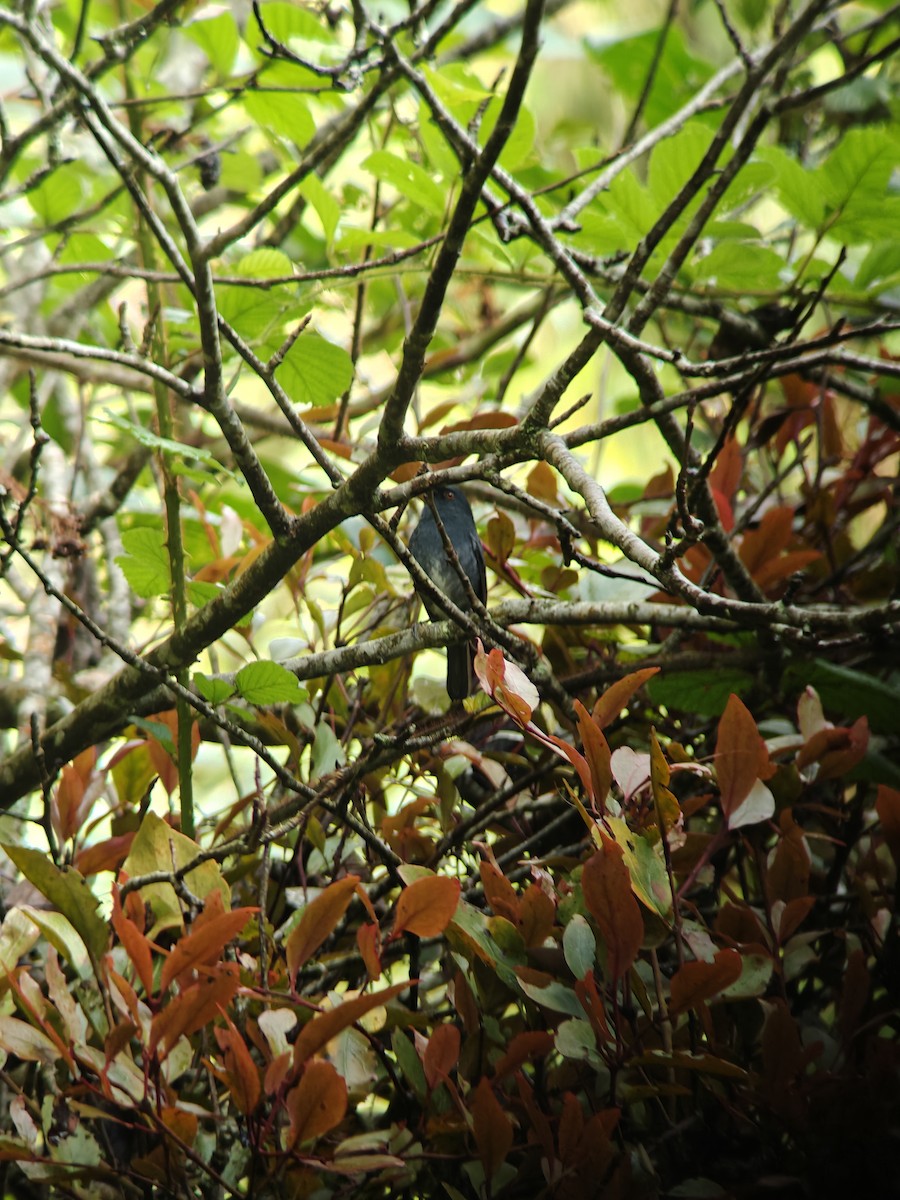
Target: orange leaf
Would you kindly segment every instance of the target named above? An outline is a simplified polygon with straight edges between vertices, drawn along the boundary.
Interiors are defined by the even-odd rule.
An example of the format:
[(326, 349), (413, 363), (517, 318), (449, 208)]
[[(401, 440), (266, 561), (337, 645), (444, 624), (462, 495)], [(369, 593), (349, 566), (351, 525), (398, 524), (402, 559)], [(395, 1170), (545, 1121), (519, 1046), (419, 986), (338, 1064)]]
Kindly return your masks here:
[(153, 995), (153, 972), (151, 947), (148, 939), (124, 913), (121, 906), (118, 887), (114, 887), (112, 895), (113, 903), (111, 918), (114, 931), (132, 963), (148, 998)]
[(472, 1096), (470, 1106), (473, 1119), (473, 1133), (486, 1178), (490, 1181), (505, 1162), (513, 1141), (513, 1129), (509, 1118), (499, 1103), (487, 1078), (482, 1077)]
[(716, 772), (720, 790), (722, 807), (727, 820), (740, 806), (750, 793), (757, 781), (770, 778), (773, 772), (767, 751), (752, 716), (739, 698), (732, 693), (719, 723), (715, 756)]
[(578, 727), (592, 783), (591, 796), (596, 809), (602, 812), (612, 783), (611, 758), (610, 748), (599, 726), (580, 702), (576, 699), (574, 706), (578, 721)]
[(360, 880), (360, 876), (348, 875), (328, 886), (306, 906), (299, 921), (287, 939), (286, 950), (289, 980), (293, 983), (299, 968), (305, 964), (331, 934), (345, 912)]
[(300, 1066), (320, 1050), (338, 1033), (352, 1024), (374, 1008), (384, 1004), (409, 986), (409, 982), (401, 982), (376, 993), (369, 993), (345, 1002), (335, 1008), (315, 1016), (302, 1028), (294, 1044), (294, 1063)]
[(515, 525), (506, 513), (501, 512), (488, 520), (486, 542), (489, 550), (498, 563), (503, 564), (507, 561), (515, 546)]
[(209, 966), (218, 961), (226, 944), (239, 934), (252, 915), (258, 912), (258, 908), (247, 907), (220, 914), (207, 921), (194, 932), (180, 939), (176, 944), (165, 963), (161, 974), (160, 989), (163, 993), (174, 980), (186, 972), (199, 966)]
[(601, 831), (603, 849), (594, 854), (585, 864), (582, 875), (582, 888), (586, 904), (598, 927), (607, 949), (607, 966), (614, 983), (631, 968), (645, 935), (639, 905), (632, 892), (630, 875), (623, 861), (623, 850)]
[(699, 961), (686, 963), (676, 971), (671, 980), (670, 1012), (674, 1013), (689, 1008), (693, 1008), (720, 992), (738, 979), (742, 970), (742, 960), (739, 951), (729, 948), (718, 951), (712, 963)]
[(359, 950), (370, 979), (374, 980), (380, 977), (383, 971), (381, 956), (380, 931), (377, 924), (366, 923), (359, 926), (356, 937)]
[(324, 1060), (311, 1060), (306, 1066), (298, 1085), (288, 1093), (285, 1101), (290, 1121), (290, 1145), (318, 1137), (334, 1128), (343, 1119), (347, 1105), (347, 1084), (331, 1063)]
[(228, 1083), (235, 1105), (240, 1113), (246, 1116), (256, 1108), (261, 1092), (259, 1072), (242, 1037), (229, 1019), (226, 1028), (217, 1027), (215, 1031), (219, 1046), (223, 1053)]
[(404, 889), (398, 900), (392, 939), (407, 931), (421, 937), (437, 936), (447, 927), (456, 910), (461, 889), (459, 880), (441, 876), (428, 876), (416, 880)]
[(459, 1056), (461, 1040), (458, 1028), (451, 1023), (443, 1023), (436, 1028), (427, 1043), (422, 1059), (426, 1082), (430, 1091), (440, 1083), (448, 1077), (450, 1071), (456, 1066)]
[(630, 673), (615, 682), (596, 701), (592, 713), (594, 721), (602, 729), (616, 719), (632, 697), (649, 678), (658, 673), (660, 667), (651, 667)]
[(162, 1045), (164, 1054), (171, 1050), (181, 1036), (188, 1037), (209, 1022), (219, 1011), (220, 1007), (226, 1007), (234, 996), (240, 984), (238, 964), (233, 963), (223, 963), (212, 978), (203, 980), (189, 987), (169, 1001), (165, 1007), (152, 1019), (149, 1050), (153, 1052)]
[(527, 476), (527, 489), (530, 495), (551, 504), (558, 502), (558, 484), (556, 475), (552, 468), (544, 461), (537, 461)]

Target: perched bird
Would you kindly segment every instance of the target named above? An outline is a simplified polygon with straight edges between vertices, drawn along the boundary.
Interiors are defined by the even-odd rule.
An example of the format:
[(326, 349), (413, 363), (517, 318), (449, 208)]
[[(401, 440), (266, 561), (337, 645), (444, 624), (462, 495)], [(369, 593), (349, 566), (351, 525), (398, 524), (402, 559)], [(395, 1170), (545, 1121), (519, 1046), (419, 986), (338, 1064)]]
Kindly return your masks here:
[[(462, 572), (469, 580), (473, 594), (484, 603), (487, 596), (486, 574), (482, 548), (469, 503), (461, 490), (453, 486), (439, 485), (431, 492), (439, 519), (456, 554)], [(463, 612), (471, 612), (472, 604), (457, 569), (448, 556), (441, 534), (430, 506), (426, 504), (420, 520), (409, 541), (409, 550), (420, 566), (438, 588)], [(461, 700), (470, 694), (473, 682), (472, 651), (470, 644), (458, 643), (447, 647), (447, 692), (452, 700)], [(445, 620), (448, 615), (429, 599), (422, 596), (425, 607), (431, 620)]]

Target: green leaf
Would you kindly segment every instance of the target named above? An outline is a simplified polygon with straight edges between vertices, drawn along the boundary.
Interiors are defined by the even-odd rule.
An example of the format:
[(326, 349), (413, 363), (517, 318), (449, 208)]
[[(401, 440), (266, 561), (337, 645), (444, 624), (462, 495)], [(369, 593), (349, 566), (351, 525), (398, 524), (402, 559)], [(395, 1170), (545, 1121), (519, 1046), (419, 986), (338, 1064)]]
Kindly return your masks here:
[(566, 962), (576, 979), (582, 980), (588, 972), (593, 970), (596, 959), (596, 938), (587, 920), (581, 914), (575, 914), (565, 927), (563, 935), (563, 949)]
[(724, 665), (720, 668), (685, 672), (670, 672), (663, 677), (655, 676), (646, 686), (653, 704), (664, 705), (680, 712), (687, 712), (714, 717), (722, 714), (732, 692), (738, 695), (746, 694), (753, 686), (754, 678), (749, 672), (738, 669), (731, 669)]
[(697, 120), (682, 128), (679, 132), (657, 144), (652, 153), (648, 169), (648, 190), (660, 212), (669, 203), (693, 174), (709, 147), (712, 138), (711, 131)]
[(721, 288), (749, 292), (768, 292), (776, 290), (781, 282), (780, 272), (786, 267), (782, 256), (768, 247), (742, 241), (726, 241), (715, 245), (709, 254), (692, 263), (692, 276), (695, 281), (702, 281)]
[(242, 104), (251, 121), (262, 130), (280, 136), (299, 146), (305, 145), (315, 135), (315, 124), (305, 100), (296, 93), (251, 91), (244, 94)]
[[(269, 33), (277, 40), (287, 45), (293, 39), (304, 41), (330, 42), (334, 40), (327, 24), (312, 12), (284, 0), (268, 0), (260, 6), (262, 18)], [(261, 43), (264, 38), (254, 15), (248, 20), (247, 35), (248, 42), (252, 45)]]
[(46, 853), (30, 848), (6, 843), (2, 847), (21, 872), (50, 902), (57, 911), (66, 917), (81, 938), (94, 961), (98, 962), (106, 950), (109, 936), (109, 927), (99, 914), (99, 903), (80, 873), (72, 867), (58, 868)]
[(83, 166), (78, 162), (60, 165), (43, 179), (37, 186), (26, 193), (28, 201), (43, 224), (54, 225), (68, 218), (80, 208), (87, 197), (87, 183)]
[(122, 533), (122, 544), (127, 553), (116, 557), (115, 561), (122, 571), (135, 594), (145, 599), (168, 594), (171, 584), (170, 567), (163, 529), (156, 527), (139, 527)]
[(174, 462), (185, 461), (198, 463), (217, 475), (224, 475), (231, 479), (237, 478), (211, 454), (203, 448), (193, 446), (157, 435), (151, 429), (130, 420), (108, 409), (104, 409), (102, 417), (95, 418), (98, 423), (111, 426), (126, 434), (139, 444), (149, 449), (162, 454)]
[(319, 406), (333, 403), (349, 388), (353, 375), (353, 363), (348, 353), (342, 348), (313, 333), (308, 333), (300, 336), (291, 348), (279, 369), (280, 382), (296, 404)]
[(518, 985), (526, 996), (545, 1007), (576, 1017), (584, 1017), (584, 1010), (574, 991), (561, 983), (554, 981), (545, 987), (541, 987), (522, 979), (518, 979)]
[(585, 1019), (575, 1017), (561, 1022), (554, 1039), (555, 1049), (565, 1058), (588, 1063), (592, 1066), (599, 1068), (604, 1062), (598, 1053), (595, 1033), (591, 1026)]
[[(194, 861), (200, 852), (200, 847), (191, 839), (173, 828), (151, 810), (145, 814), (122, 869), (126, 876), (134, 878), (162, 871), (170, 872), (183, 867)], [(141, 901), (150, 905), (155, 919), (152, 928), (147, 930), (147, 937), (155, 938), (162, 929), (183, 926), (183, 904), (170, 883), (148, 883), (140, 889)], [(225, 911), (229, 911), (231, 904), (230, 888), (216, 863), (207, 860), (186, 874), (184, 881), (191, 893), (203, 900), (214, 890), (220, 892)]]
[(239, 670), (235, 678), (235, 683), (238, 693), (250, 704), (261, 706), (283, 702), (298, 703), (307, 698), (307, 690), (301, 687), (295, 676), (283, 666), (271, 661), (261, 661), (248, 664)]
[(796, 695), (809, 685), (819, 693), (824, 709), (830, 716), (839, 716), (850, 719), (867, 716), (871, 730), (876, 733), (895, 733), (897, 729), (897, 715), (900, 711), (900, 687), (897, 682), (889, 683), (848, 667), (816, 659), (812, 663), (794, 664), (788, 667), (782, 679), (781, 686), (786, 695)]
[(825, 200), (817, 177), (817, 172), (810, 171), (779, 147), (768, 146), (759, 150), (759, 158), (774, 170), (773, 189), (788, 212), (811, 229), (819, 229), (825, 220)]
[(225, 680), (207, 676), (196, 672), (193, 676), (193, 681), (200, 695), (211, 704), (218, 705), (227, 701), (234, 694), (235, 688)]
[(306, 198), (315, 210), (322, 225), (327, 243), (332, 242), (341, 214), (341, 207), (335, 198), (333, 191), (327, 189), (316, 174), (310, 174), (304, 181), (298, 190)]
[(381, 182), (388, 184), (407, 199), (438, 217), (442, 217), (446, 207), (446, 193), (421, 166), (407, 158), (402, 158), (385, 150), (378, 150), (369, 155), (360, 165)]
[(183, 30), (204, 52), (219, 78), (225, 78), (231, 73), (240, 43), (239, 32), (233, 15), (230, 10), (218, 5), (208, 5), (196, 11), (190, 19), (181, 26)]

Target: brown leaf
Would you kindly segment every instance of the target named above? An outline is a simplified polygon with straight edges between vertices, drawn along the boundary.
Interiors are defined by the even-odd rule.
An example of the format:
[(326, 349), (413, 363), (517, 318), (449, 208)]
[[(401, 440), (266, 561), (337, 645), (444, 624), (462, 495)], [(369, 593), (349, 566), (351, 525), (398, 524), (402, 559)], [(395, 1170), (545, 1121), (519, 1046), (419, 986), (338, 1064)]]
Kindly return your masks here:
[(458, 904), (461, 887), (459, 880), (443, 876), (428, 876), (416, 880), (404, 889), (398, 900), (392, 939), (406, 932), (422, 937), (432, 937), (441, 934), (454, 915)]
[(547, 1057), (554, 1045), (554, 1035), (548, 1031), (536, 1030), (525, 1030), (514, 1035), (501, 1059), (494, 1065), (494, 1079), (498, 1080), (515, 1071), (526, 1061), (538, 1061)]
[(900, 791), (884, 785), (879, 785), (877, 793), (876, 810), (881, 826), (882, 835), (896, 866), (900, 871)]
[(575, 700), (574, 704), (580, 736), (591, 779), (591, 797), (596, 810), (603, 812), (612, 781), (611, 752), (605, 737), (598, 724), (579, 701)]
[(633, 895), (630, 875), (623, 861), (623, 852), (616, 842), (601, 832), (603, 849), (592, 856), (585, 864), (582, 875), (582, 889), (589, 912), (594, 919), (607, 949), (607, 966), (611, 977), (615, 983), (629, 970), (636, 957), (642, 943), (644, 934), (643, 922), (637, 901)]
[(741, 976), (742, 962), (740, 952), (728, 948), (719, 951), (712, 962), (699, 961), (686, 963), (676, 971), (671, 980), (670, 1012), (674, 1013), (696, 1007), (735, 982)]
[(121, 907), (118, 887), (113, 887), (113, 903), (111, 921), (116, 934), (132, 963), (148, 998), (153, 996), (153, 972), (151, 947), (148, 939), (124, 913)]
[(381, 958), (381, 946), (380, 931), (378, 925), (367, 922), (359, 926), (357, 933), (357, 945), (370, 979), (374, 980), (380, 977), (383, 970)]
[(431, 1091), (439, 1084), (447, 1078), (458, 1062), (461, 1042), (459, 1030), (456, 1026), (448, 1022), (437, 1026), (428, 1041), (422, 1059), (426, 1082)]
[(256, 1108), (261, 1094), (259, 1071), (242, 1037), (232, 1022), (229, 1019), (226, 1027), (217, 1027), (215, 1031), (217, 1041), (224, 1056), (226, 1080), (231, 1092), (235, 1105), (239, 1112), (246, 1116)]
[(499, 512), (498, 514), (490, 518), (487, 524), (486, 543), (491, 554), (501, 565), (505, 563), (514, 549), (516, 537), (514, 524), (510, 517), (504, 512)]
[(382, 1005), (409, 987), (409, 982), (401, 982), (378, 992), (365, 994), (345, 1002), (332, 1009), (313, 1017), (301, 1030), (294, 1044), (294, 1063), (299, 1066), (321, 1050), (332, 1038), (378, 1006)]
[(199, 966), (208, 966), (218, 961), (225, 946), (239, 934), (253, 915), (258, 912), (258, 908), (247, 907), (220, 914), (207, 921), (194, 932), (179, 939), (163, 966), (159, 990), (164, 993), (174, 979)]
[(520, 901), (512, 885), (494, 864), (484, 858), (480, 864), (480, 874), (486, 900), (495, 915), (505, 917), (517, 926), (520, 920)]
[(538, 461), (527, 475), (527, 490), (530, 495), (549, 504), (555, 504), (558, 500), (558, 486), (556, 474), (552, 468), (544, 461)]
[(851, 727), (825, 728), (819, 730), (808, 739), (797, 755), (796, 764), (800, 771), (812, 763), (819, 763), (815, 778), (817, 782), (840, 777), (857, 765), (865, 755), (869, 740), (869, 730), (867, 718), (863, 715)]
[(152, 1020), (149, 1044), (151, 1053), (161, 1046), (165, 1055), (171, 1050), (181, 1036), (189, 1037), (217, 1015), (220, 1007), (226, 1007), (234, 997), (240, 984), (238, 964), (223, 963), (212, 978), (203, 979), (172, 998)]
[(659, 672), (660, 667), (651, 667), (627, 674), (610, 686), (597, 700), (592, 711), (593, 719), (602, 730), (619, 716), (632, 697), (647, 680)]
[(290, 1122), (290, 1146), (310, 1140), (328, 1132), (341, 1122), (346, 1111), (348, 1095), (346, 1082), (331, 1063), (324, 1060), (314, 1059), (306, 1064), (298, 1085), (288, 1092), (285, 1102)]
[(348, 875), (328, 886), (306, 906), (299, 921), (287, 939), (286, 950), (289, 979), (292, 985), (298, 971), (329, 937), (343, 916), (360, 881), (360, 876)]
[(552, 931), (556, 917), (556, 908), (552, 899), (538, 886), (533, 884), (525, 890), (520, 899), (520, 916), (517, 924), (526, 947), (540, 947), (546, 940)]
[(513, 1141), (513, 1131), (511, 1121), (499, 1103), (487, 1078), (483, 1076), (471, 1095), (470, 1107), (473, 1118), (473, 1132), (479, 1156), (487, 1180), (491, 1180), (505, 1162)]
[(740, 806), (750, 793), (757, 781), (769, 778), (773, 772), (767, 751), (752, 716), (739, 698), (732, 693), (719, 723), (715, 756), (716, 772), (720, 790), (722, 807), (727, 820)]

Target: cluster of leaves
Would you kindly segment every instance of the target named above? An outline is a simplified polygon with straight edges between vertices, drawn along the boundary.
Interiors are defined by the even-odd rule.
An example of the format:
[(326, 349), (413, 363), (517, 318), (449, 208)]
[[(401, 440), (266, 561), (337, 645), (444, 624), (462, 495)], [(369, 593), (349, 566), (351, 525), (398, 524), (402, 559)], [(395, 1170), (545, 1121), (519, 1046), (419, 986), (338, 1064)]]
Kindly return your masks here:
[[(8, 859), (0, 942), (0, 1154), (10, 1188), (78, 1195), (607, 1197), (890, 1194), (900, 1073), (898, 542), (898, 84), (893, 10), (878, 2), (672, 6), (658, 28), (601, 36), (567, 0), (529, 0), (504, 18), (475, 3), (180, 5), (66, 1), (0, 8), (0, 225), (0, 367), (5, 454), (0, 469), (0, 838)], [(489, 565), (489, 608), (419, 627), (409, 600), (423, 580), (404, 543), (434, 474), (468, 486)], [(431, 651), (463, 636), (476, 644), (480, 696), (449, 711)]]

